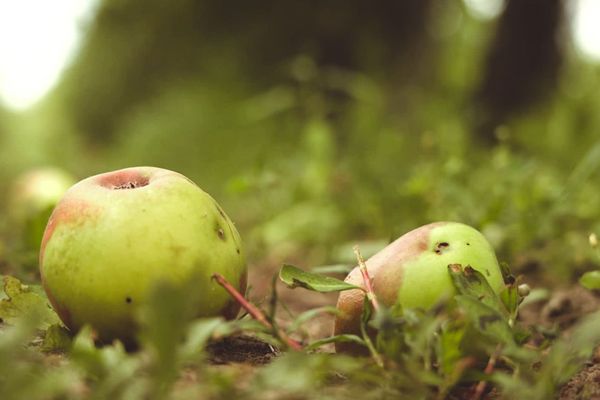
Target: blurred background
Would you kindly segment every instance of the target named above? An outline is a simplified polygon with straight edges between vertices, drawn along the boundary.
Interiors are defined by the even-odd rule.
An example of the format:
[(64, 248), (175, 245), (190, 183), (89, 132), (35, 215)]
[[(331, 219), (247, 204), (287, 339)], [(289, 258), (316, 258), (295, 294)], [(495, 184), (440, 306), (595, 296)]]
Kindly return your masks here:
[(291, 261), (305, 268), (321, 265), (353, 265), (352, 245), (359, 242), (367, 255), (408, 230), (435, 220), (456, 220), (478, 227), (492, 242), (500, 258), (518, 271), (552, 282), (567, 282), (599, 264), (595, 248), (589, 245), (589, 234), (600, 230), (600, 2), (593, 0), (506, 0), (302, 1), (222, 2), (211, 0), (55, 0), (25, 0), (0, 3), (0, 272), (34, 276), (38, 239), (52, 204), (69, 181), (127, 166), (154, 165), (186, 174), (219, 201), (235, 221), (247, 245), (252, 263), (268, 267)]

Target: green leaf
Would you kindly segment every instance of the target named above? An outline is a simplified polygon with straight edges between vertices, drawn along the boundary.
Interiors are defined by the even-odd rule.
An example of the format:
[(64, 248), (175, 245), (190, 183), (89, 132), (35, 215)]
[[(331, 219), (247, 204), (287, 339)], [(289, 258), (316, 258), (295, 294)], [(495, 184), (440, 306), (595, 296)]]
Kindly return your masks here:
[(361, 315), (361, 319), (360, 328), (362, 337), (371, 355), (371, 356), (378, 366), (383, 367), (383, 361), (372, 340), (369, 332), (368, 327), (371, 317), (375, 311), (370, 301), (369, 301), (365, 295), (363, 303), (363, 309)]
[(406, 340), (408, 335), (407, 329), (407, 319), (394, 314), (392, 309), (381, 307), (379, 311), (375, 313), (369, 325), (377, 330), (376, 343), (377, 349), (388, 358), (394, 360), (400, 360), (406, 356), (407, 348)]
[[(152, 365), (149, 360), (129, 355), (120, 341), (116, 340), (112, 344), (101, 347), (95, 347), (95, 333), (87, 324), (78, 333), (73, 340), (69, 354), (69, 362), (85, 373), (93, 398), (98, 399), (112, 398), (117, 393), (130, 390), (140, 384), (140, 379), (134, 379), (139, 373), (143, 364), (145, 374)], [(142, 396), (138, 395), (133, 398), (157, 398), (159, 397)], [(117, 398), (128, 398), (124, 395)], [(151, 390), (155, 388), (147, 388)]]
[(520, 298), (517, 287), (514, 282), (511, 284), (506, 286), (506, 287), (499, 295), (502, 302), (508, 311), (512, 318), (516, 318), (517, 312), (520, 302)]
[(513, 276), (508, 264), (503, 262), (499, 264), (502, 276), (505, 283), (505, 284), (509, 285), (514, 283), (515, 281), (515, 277)]
[(509, 313), (505, 305), (497, 294), (493, 290), (484, 276), (478, 271), (469, 266), (463, 267), (458, 264), (453, 264), (448, 266), (448, 270), (455, 288), (459, 294), (469, 296), (476, 299), (497, 311), (507, 319), (509, 317)]
[(592, 271), (584, 273), (582, 276), (579, 280), (579, 283), (586, 288), (591, 290), (595, 290), (600, 289), (600, 270), (595, 270), (597, 271)]
[(27, 315), (34, 315), (37, 320), (37, 329), (45, 329), (54, 324), (59, 324), (60, 321), (57, 315), (50, 306), (47, 299), (40, 288), (35, 285), (24, 285), (16, 278), (8, 275), (4, 277), (4, 292), (8, 298), (0, 299), (0, 319), (4, 322), (11, 325), (15, 324), (18, 319)]
[(335, 264), (333, 265), (327, 265), (319, 266), (311, 268), (310, 272), (320, 274), (332, 273), (347, 274), (355, 267), (347, 264)]
[(179, 349), (181, 356), (190, 359), (202, 352), (207, 343), (213, 335), (213, 332), (221, 326), (227, 324), (222, 318), (208, 318), (206, 319), (202, 319), (195, 321), (189, 326), (184, 343)]
[(323, 292), (331, 292), (355, 289), (363, 290), (361, 287), (347, 283), (341, 280), (334, 278), (304, 271), (294, 266), (285, 264), (282, 267), (279, 273), (279, 277), (281, 281), (291, 288), (302, 287), (312, 291)]
[(448, 327), (441, 330), (439, 345), (439, 360), (441, 369), (446, 377), (451, 380), (446, 383), (450, 386), (456, 382), (452, 378), (456, 368), (457, 364), (463, 357), (460, 347), (460, 344), (465, 334), (465, 329), (457, 329)]
[(323, 386), (331, 384), (332, 377), (342, 374), (349, 374), (364, 369), (364, 363), (357, 359), (347, 356), (316, 353), (291, 352), (276, 358), (273, 362), (257, 371), (253, 379), (253, 383), (260, 398), (264, 398), (266, 394), (276, 393), (276, 398), (331, 398), (324, 395)]
[(509, 345), (514, 345), (515, 343), (512, 331), (505, 316), (496, 309), (485, 303), (480, 301), (476, 298), (466, 295), (457, 295), (455, 298), (459, 306), (466, 314), (473, 323), (473, 325), (481, 334), (497, 343), (501, 343)]
[(340, 334), (342, 335), (337, 335), (318, 340), (311, 343), (304, 349), (309, 350), (313, 350), (324, 345), (331, 343), (339, 343), (341, 342), (346, 343), (350, 342), (355, 343), (366, 346), (365, 341), (360, 337), (356, 335), (348, 334)]
[(62, 352), (68, 350), (71, 344), (72, 340), (70, 334), (66, 328), (59, 324), (54, 324), (49, 326), (45, 333), (42, 344), (42, 351), (47, 352)]

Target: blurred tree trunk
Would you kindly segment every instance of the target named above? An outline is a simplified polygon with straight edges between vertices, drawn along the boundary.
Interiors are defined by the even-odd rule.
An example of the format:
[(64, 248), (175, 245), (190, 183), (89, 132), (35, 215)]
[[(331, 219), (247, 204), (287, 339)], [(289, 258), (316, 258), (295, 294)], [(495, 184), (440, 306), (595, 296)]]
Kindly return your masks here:
[(170, 2), (159, 0), (104, 0), (99, 6), (97, 15), (89, 29), (80, 53), (59, 87), (66, 108), (72, 116), (75, 127), (93, 143), (101, 143), (110, 139), (121, 118), (142, 103), (147, 101), (173, 82), (184, 82), (188, 79), (230, 79), (260, 90), (289, 78), (286, 64), (299, 55), (308, 55), (320, 66), (332, 66), (361, 71), (386, 79), (400, 75), (397, 68), (404, 68), (403, 76), (411, 80), (411, 74), (419, 74), (419, 68), (401, 67), (413, 64), (422, 52), (421, 45), (431, 0), (385, 0), (374, 2), (355, 0), (267, 0), (260, 2), (233, 2), (209, 0), (177, 0)]
[(508, 0), (506, 8), (500, 20), (495, 37), (487, 57), (486, 73), (475, 100), (480, 106), (477, 126), (480, 136), (489, 143), (496, 141), (495, 132), (496, 128), (510, 118), (517, 115), (551, 95), (556, 87), (563, 58), (562, 37), (565, 14), (565, 5), (563, 0)]

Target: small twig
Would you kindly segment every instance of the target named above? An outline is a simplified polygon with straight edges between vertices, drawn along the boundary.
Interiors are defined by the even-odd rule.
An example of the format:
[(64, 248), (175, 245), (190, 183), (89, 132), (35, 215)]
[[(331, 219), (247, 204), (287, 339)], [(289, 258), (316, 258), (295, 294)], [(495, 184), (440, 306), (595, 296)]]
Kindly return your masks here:
[[(484, 370), (484, 374), (489, 375), (494, 371), (495, 365), (500, 354), (502, 346), (498, 344), (494, 352), (490, 357), (486, 366)], [(487, 384), (486, 380), (481, 380), (477, 385), (471, 400), (480, 400), (486, 388)]]
[(274, 327), (268, 320), (262, 311), (243, 297), (235, 287), (234, 287), (221, 275), (216, 273), (211, 276), (220, 285), (256, 320), (268, 329), (273, 330), (279, 338), (289, 346), (292, 350), (301, 351), (303, 347), (300, 343), (290, 337), (283, 331)]
[(375, 311), (379, 311), (379, 304), (376, 296), (373, 290), (372, 281), (370, 277), (364, 260), (360, 252), (359, 246), (355, 245), (353, 248), (355, 256), (356, 256), (363, 279), (365, 286), (366, 291), (366, 295), (368, 299), (372, 305)]

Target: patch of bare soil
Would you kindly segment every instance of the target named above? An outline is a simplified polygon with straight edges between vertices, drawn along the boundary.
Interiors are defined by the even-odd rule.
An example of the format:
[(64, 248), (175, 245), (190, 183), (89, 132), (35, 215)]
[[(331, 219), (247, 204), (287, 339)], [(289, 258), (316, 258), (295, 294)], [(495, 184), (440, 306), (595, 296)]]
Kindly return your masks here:
[(246, 335), (239, 335), (237, 336), (226, 337), (211, 343), (207, 346), (207, 352), (209, 356), (209, 361), (215, 364), (242, 363), (246, 363), (254, 365), (262, 365), (267, 364), (275, 357), (279, 354), (279, 350), (275, 347), (257, 338)]
[(544, 301), (540, 301), (523, 307), (520, 311), (520, 318), (523, 323), (528, 326), (542, 326), (546, 328), (556, 328), (563, 335), (568, 335), (572, 326), (583, 316), (600, 309), (600, 297), (596, 294), (578, 285), (568, 288), (558, 289), (554, 290), (550, 298)]
[[(520, 318), (525, 325), (542, 327), (549, 330), (553, 330), (560, 336), (568, 339), (575, 324), (584, 316), (600, 309), (600, 295), (577, 285), (567, 288), (554, 290), (550, 298), (524, 307), (520, 313)], [(558, 398), (562, 400), (600, 400), (600, 349), (597, 349), (595, 354), (578, 374), (571, 378), (561, 389)]]
[(561, 390), (559, 399), (564, 400), (600, 400), (600, 363), (591, 363), (570, 380)]
[[(277, 278), (275, 283), (278, 305), (277, 315), (281, 320), (276, 321), (284, 326), (289, 323), (297, 316), (305, 311), (319, 307), (328, 306), (335, 306), (337, 301), (337, 293), (318, 293), (299, 288), (295, 289), (289, 289)], [(265, 310), (269, 309), (269, 304), (273, 279), (276, 275), (280, 265), (274, 265), (261, 268), (257, 266), (249, 278), (250, 300)], [(305, 339), (313, 340), (330, 336), (333, 331), (333, 319), (331, 315), (324, 314), (319, 316), (300, 327), (300, 332), (293, 337), (300, 340)]]

